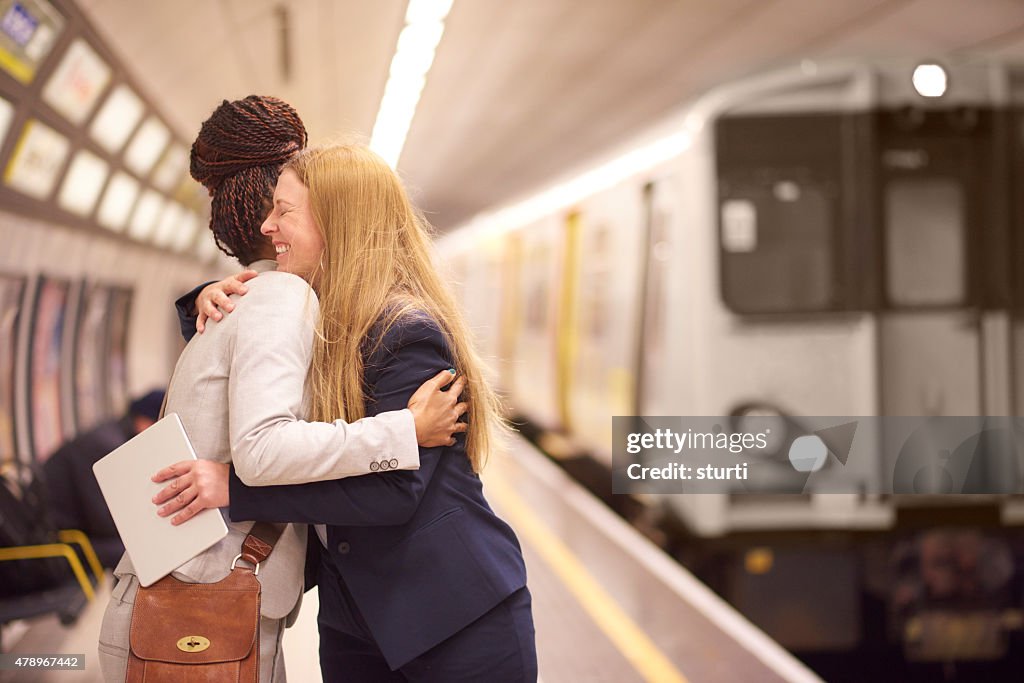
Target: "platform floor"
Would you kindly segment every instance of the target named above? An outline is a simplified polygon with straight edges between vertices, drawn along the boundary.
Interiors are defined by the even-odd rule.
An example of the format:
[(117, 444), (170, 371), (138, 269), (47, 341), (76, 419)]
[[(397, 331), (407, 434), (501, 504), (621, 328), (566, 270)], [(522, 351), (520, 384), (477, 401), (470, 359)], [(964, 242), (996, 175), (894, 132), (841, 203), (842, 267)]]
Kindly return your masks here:
[[(717, 681), (776, 681), (813, 682), (821, 680), (595, 499), (526, 442), (516, 438), (506, 454), (493, 457), (485, 472), (485, 492), (496, 511), (514, 527), (523, 545), (533, 599), (541, 680), (545, 683), (614, 682), (703, 683)], [(109, 580), (95, 603), (91, 604), (73, 628), (62, 628), (54, 617), (4, 628), (4, 649), (21, 653), (86, 653), (86, 670), (42, 673), (0, 672), (0, 683), (100, 683), (95, 645), (110, 584)], [(289, 680), (302, 683), (319, 681), (316, 591), (307, 592), (298, 623), (285, 634), (285, 655)]]

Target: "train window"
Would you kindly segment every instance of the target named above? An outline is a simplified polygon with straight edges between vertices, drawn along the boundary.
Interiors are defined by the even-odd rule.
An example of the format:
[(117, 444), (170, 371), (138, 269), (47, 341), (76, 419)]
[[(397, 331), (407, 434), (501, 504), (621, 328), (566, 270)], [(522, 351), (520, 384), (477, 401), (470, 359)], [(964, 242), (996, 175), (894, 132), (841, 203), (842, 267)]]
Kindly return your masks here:
[(833, 265), (833, 203), (825, 188), (812, 182), (798, 182), (787, 178), (733, 186), (720, 208), (720, 228), (723, 298), (734, 311), (745, 313), (805, 312), (825, 310), (834, 304)]
[(886, 229), (886, 290), (890, 303), (899, 306), (934, 306), (959, 304), (964, 300), (966, 273), (964, 235), (964, 193), (961, 184), (951, 179), (931, 178), (896, 178), (887, 183), (884, 196)]

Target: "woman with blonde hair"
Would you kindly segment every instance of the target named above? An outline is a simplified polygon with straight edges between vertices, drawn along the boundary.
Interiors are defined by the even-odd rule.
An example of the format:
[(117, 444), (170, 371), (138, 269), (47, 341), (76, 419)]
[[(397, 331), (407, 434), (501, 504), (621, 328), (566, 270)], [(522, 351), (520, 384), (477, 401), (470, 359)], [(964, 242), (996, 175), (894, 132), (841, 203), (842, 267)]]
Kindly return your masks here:
[[(191, 172), (213, 195), (210, 228), (220, 248), (260, 273), (247, 284), (249, 291), (230, 318), (211, 323), (181, 354), (167, 392), (167, 413), (177, 413), (199, 457), (211, 462), (234, 463), (243, 479), (255, 485), (298, 483), (348, 477), (369, 479), (383, 468), (414, 469), (420, 465), (417, 443), (428, 445), (448, 444), (459, 412), (452, 395), (439, 391), (453, 376), (441, 371), (410, 406), (358, 422), (305, 422), (306, 377), (312, 354), (317, 297), (307, 282), (278, 268), (274, 246), (258, 231), (282, 165), (306, 145), (306, 129), (293, 107), (274, 97), (254, 96), (223, 102), (203, 124), (191, 151)], [(256, 576), (262, 585), (258, 650), (260, 655), (259, 681), (283, 683), (285, 676), (281, 646), (283, 630), (297, 612), (301, 601), (308, 533), (301, 525), (286, 525)], [(126, 554), (114, 571), (118, 580), (106, 609), (98, 643), (100, 665), (106, 682), (124, 681), (141, 662), (130, 655), (133, 627), (133, 613), (139, 585), (132, 559)], [(252, 525), (235, 521), (224, 539), (176, 569), (175, 578), (188, 583), (215, 583), (229, 574)], [(191, 501), (200, 485), (185, 469), (169, 472), (174, 496), (182, 502)], [(144, 614), (149, 623), (162, 621), (158, 610)]]
[[(488, 386), (462, 316), (432, 262), (428, 226), (410, 202), (401, 181), (380, 157), (361, 145), (339, 145), (304, 151), (285, 166), (274, 193), (274, 206), (261, 231), (275, 243), (280, 269), (305, 277), (321, 301), (310, 377), (311, 419), (359, 419), (403, 406), (422, 380), (453, 366), (467, 381), (468, 429), (448, 447), (420, 448), (420, 469), (307, 484), (248, 488), (224, 465), (203, 461), (194, 467), (228, 470), (229, 486), (218, 476), (196, 478), (212, 484), (198, 497), (229, 504), (232, 520), (315, 523), (319, 542), (308, 544), (313, 557), (307, 564), (307, 584), (315, 577), (320, 589), (320, 659), (325, 681), (530, 681), (537, 676), (531, 605), (520, 546), (511, 528), (495, 515), (484, 498), (478, 473), (503, 426), (494, 392)], [(175, 513), (183, 506), (175, 501), (160, 510), (163, 515)], [(178, 524), (196, 512), (192, 505), (175, 517)]]

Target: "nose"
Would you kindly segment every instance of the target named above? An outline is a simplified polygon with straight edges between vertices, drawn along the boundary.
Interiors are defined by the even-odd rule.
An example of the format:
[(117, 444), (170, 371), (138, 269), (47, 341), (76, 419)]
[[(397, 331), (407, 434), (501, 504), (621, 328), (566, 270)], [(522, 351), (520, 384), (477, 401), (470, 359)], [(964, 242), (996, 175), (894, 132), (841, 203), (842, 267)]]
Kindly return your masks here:
[(264, 235), (269, 235), (273, 232), (276, 231), (276, 227), (273, 223), (273, 212), (271, 212), (264, 221), (261, 225), (260, 232)]

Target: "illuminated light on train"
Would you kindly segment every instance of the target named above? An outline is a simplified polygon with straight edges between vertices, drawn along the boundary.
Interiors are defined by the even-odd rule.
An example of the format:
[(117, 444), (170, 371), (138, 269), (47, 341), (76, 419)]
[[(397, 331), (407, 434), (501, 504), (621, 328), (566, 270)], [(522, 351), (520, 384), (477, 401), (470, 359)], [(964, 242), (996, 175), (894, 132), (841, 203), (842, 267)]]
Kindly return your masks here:
[(925, 63), (917, 66), (914, 70), (912, 80), (915, 89), (922, 97), (935, 98), (941, 97), (946, 93), (948, 84), (948, 76), (946, 71), (942, 66), (932, 63)]

